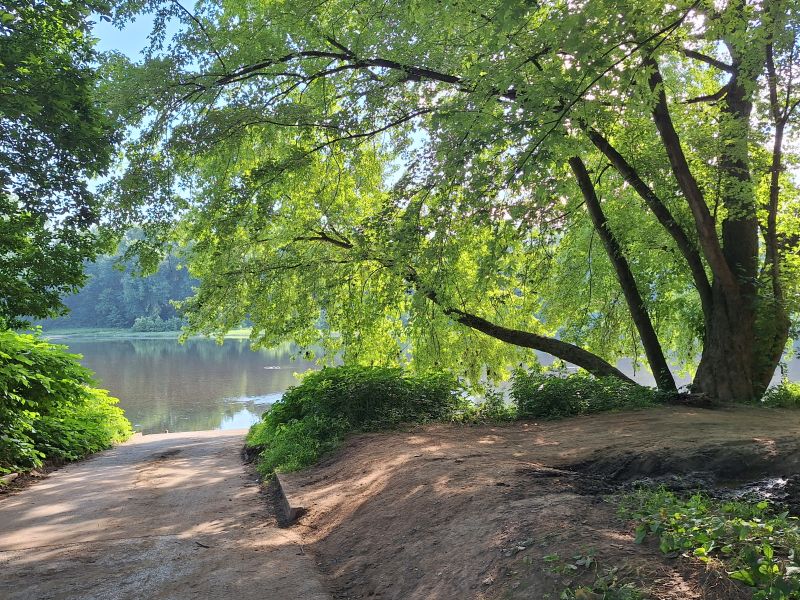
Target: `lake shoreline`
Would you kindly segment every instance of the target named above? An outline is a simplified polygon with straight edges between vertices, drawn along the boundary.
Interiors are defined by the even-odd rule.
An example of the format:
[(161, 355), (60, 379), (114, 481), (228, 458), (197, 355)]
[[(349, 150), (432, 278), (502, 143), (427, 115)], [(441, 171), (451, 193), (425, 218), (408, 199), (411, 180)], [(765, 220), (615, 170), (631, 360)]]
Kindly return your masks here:
[[(128, 328), (56, 328), (43, 330), (42, 335), (46, 340), (57, 342), (62, 339), (85, 340), (116, 340), (139, 339), (179, 339), (182, 333), (181, 331), (141, 332), (134, 331)], [(249, 339), (251, 332), (251, 327), (232, 330), (225, 335), (223, 339), (242, 340)], [(207, 336), (193, 335), (188, 339), (214, 339)]]

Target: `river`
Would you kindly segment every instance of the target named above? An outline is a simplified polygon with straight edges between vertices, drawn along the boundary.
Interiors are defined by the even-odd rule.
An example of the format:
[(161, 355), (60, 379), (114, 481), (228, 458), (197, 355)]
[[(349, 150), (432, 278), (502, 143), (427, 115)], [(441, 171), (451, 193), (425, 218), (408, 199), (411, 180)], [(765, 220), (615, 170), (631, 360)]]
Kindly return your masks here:
[(226, 340), (222, 346), (208, 339), (191, 339), (181, 345), (174, 339), (125, 339), (103, 340), (57, 339), (53, 342), (67, 344), (71, 352), (83, 355), (82, 363), (95, 372), (98, 384), (120, 400), (120, 405), (138, 432), (149, 433), (244, 428), (249, 427), (288, 387), (297, 383), (294, 374), (304, 372), (315, 365), (309, 361), (292, 360), (293, 353), (288, 349), (251, 351), (248, 340)]

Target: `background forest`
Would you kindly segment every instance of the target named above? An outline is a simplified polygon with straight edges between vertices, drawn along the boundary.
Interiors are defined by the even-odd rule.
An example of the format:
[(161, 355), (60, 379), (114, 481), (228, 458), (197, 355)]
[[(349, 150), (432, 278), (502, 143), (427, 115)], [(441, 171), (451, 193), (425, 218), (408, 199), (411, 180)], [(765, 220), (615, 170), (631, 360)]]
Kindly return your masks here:
[(59, 328), (132, 328), (137, 331), (160, 331), (179, 330), (183, 324), (172, 302), (182, 300), (190, 296), (198, 282), (190, 276), (184, 262), (173, 254), (168, 254), (159, 264), (154, 273), (143, 277), (135, 273), (130, 264), (120, 261), (125, 249), (124, 243), (115, 254), (101, 256), (85, 265), (86, 283), (77, 293), (63, 297), (63, 302), (69, 312), (63, 316), (38, 322), (47, 330)]

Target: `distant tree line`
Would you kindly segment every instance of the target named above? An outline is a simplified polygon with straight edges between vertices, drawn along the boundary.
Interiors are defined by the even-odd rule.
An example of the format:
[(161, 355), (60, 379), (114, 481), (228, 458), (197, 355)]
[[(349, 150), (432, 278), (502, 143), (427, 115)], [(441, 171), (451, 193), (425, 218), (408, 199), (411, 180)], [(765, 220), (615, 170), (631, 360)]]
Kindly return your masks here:
[(173, 255), (166, 256), (153, 274), (146, 276), (137, 275), (120, 260), (125, 243), (115, 255), (97, 257), (95, 261), (86, 264), (87, 284), (78, 292), (61, 299), (70, 312), (62, 317), (46, 320), (41, 323), (45, 328), (72, 327), (132, 328), (139, 331), (163, 331), (180, 329), (183, 321), (170, 301), (184, 299), (192, 294), (192, 287), (197, 283), (189, 274), (182, 261)]

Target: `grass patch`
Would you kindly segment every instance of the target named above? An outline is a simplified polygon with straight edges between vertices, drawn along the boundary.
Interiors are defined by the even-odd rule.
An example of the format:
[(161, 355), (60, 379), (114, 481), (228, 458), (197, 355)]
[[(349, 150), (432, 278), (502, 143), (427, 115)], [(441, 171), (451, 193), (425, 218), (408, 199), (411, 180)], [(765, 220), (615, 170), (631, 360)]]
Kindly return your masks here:
[(407, 423), (421, 423), (456, 419), (466, 405), (455, 377), (445, 374), (412, 375), (397, 368), (346, 366), (325, 369), (307, 374), (300, 385), (289, 389), (249, 431), (246, 441), (247, 446), (260, 452), (258, 462), (259, 471), (265, 475), (302, 469), (314, 463), (324, 454), (338, 447), (348, 433), (392, 429)]
[(658, 540), (661, 551), (670, 556), (687, 556), (706, 562), (716, 561), (725, 569), (730, 577), (752, 588), (754, 600), (795, 600), (800, 598), (800, 525), (798, 519), (778, 510), (768, 502), (725, 502), (713, 500), (699, 493), (685, 499), (665, 489), (653, 490), (642, 489), (622, 497), (620, 507), (621, 515), (636, 521), (636, 541), (640, 543), (650, 536)]
[(572, 374), (564, 376), (543, 372), (527, 372), (519, 370), (515, 372), (512, 379), (511, 396), (519, 418), (554, 419), (610, 411), (646, 408), (663, 404), (670, 396), (654, 389), (623, 382), (615, 378), (597, 378), (584, 374)]

